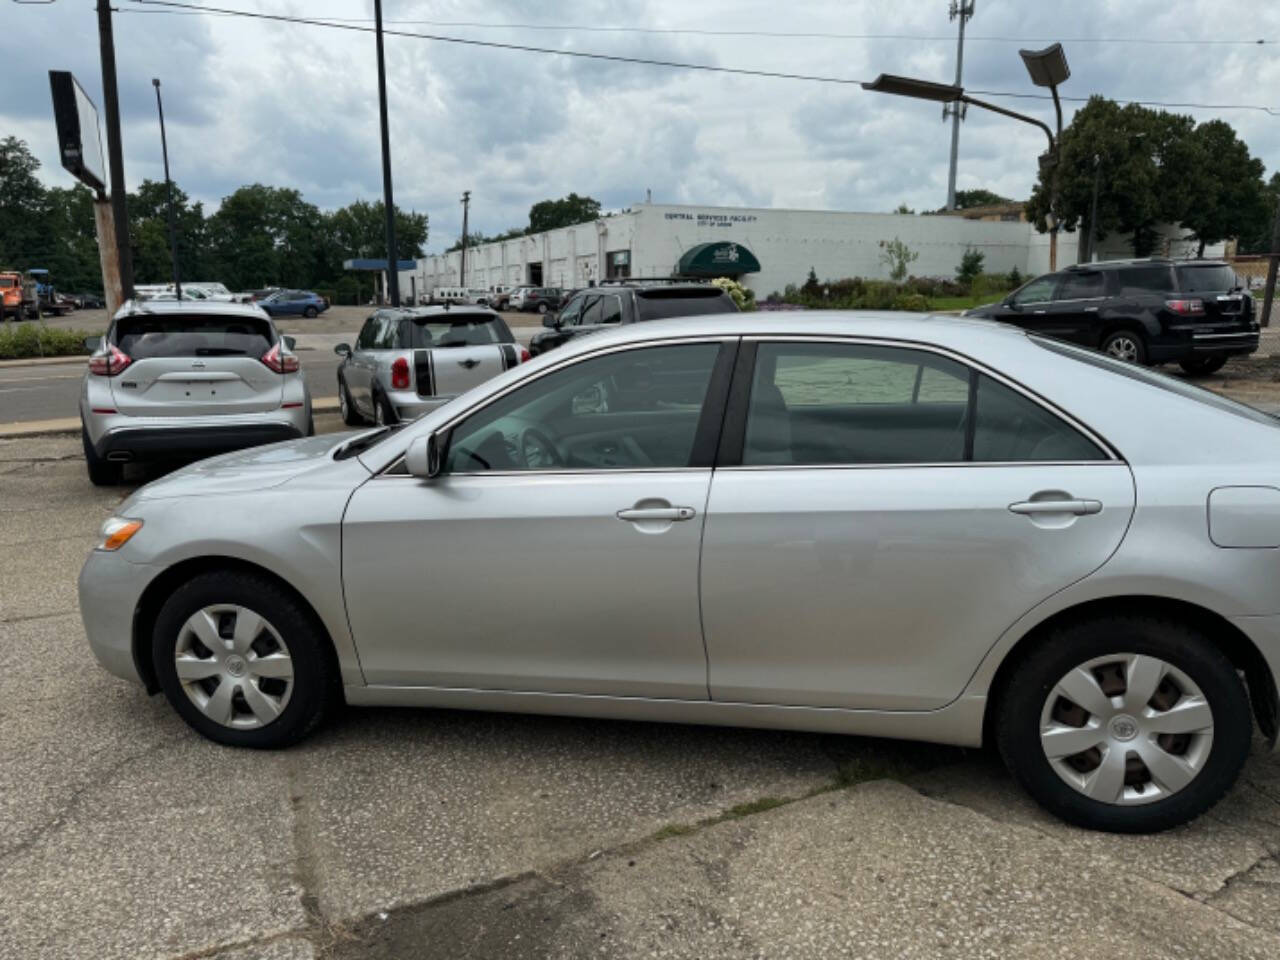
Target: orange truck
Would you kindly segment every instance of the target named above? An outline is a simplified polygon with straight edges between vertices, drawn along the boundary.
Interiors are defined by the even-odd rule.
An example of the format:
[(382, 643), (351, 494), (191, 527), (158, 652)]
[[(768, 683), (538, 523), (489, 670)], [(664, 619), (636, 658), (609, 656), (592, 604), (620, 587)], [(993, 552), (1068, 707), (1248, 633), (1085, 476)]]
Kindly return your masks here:
[(0, 269), (0, 318), (21, 320), (34, 313), (36, 293), (34, 283), (20, 272), (15, 270)]

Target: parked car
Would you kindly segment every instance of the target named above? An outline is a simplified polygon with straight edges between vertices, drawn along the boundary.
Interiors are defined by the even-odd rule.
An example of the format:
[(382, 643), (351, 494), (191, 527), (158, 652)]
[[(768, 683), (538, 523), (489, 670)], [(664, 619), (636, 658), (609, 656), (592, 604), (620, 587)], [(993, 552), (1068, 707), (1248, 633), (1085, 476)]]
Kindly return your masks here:
[(507, 301), (507, 309), (514, 311), (519, 311), (524, 309), (525, 299), (529, 292), (538, 289), (536, 286), (527, 284), (516, 285), (510, 292)]
[(80, 607), (91, 650), (106, 669), (164, 695), (192, 728), (225, 745), (279, 748), (303, 738), (339, 703), (464, 708), (781, 728), (918, 739), (975, 747), (990, 735), (1019, 783), (1051, 812), (1079, 826), (1132, 833), (1170, 828), (1211, 808), (1236, 782), (1257, 726), (1275, 744), (1280, 633), (1274, 587), (1280, 576), (1280, 421), (1206, 390), (1077, 346), (982, 321), (809, 312), (785, 316), (736, 314), (630, 325), (581, 340), (500, 376), (400, 429), (312, 439), (213, 459), (143, 487), (110, 517), (79, 578)]
[(378, 310), (365, 321), (354, 347), (343, 342), (334, 349), (343, 358), (337, 372), (340, 409), (345, 423), (352, 426), (371, 421), (379, 425), (410, 420), (529, 358), (528, 351), (519, 345), (500, 316), (490, 309), (474, 307), (427, 307)]
[(258, 306), (271, 316), (280, 316), (299, 315), (309, 318), (314, 318), (329, 308), (328, 302), (322, 297), (312, 291), (282, 290), (272, 294), (257, 302)]
[(1039, 333), (1088, 346), (1129, 362), (1153, 364), (1176, 362), (1189, 374), (1208, 374), (1220, 369), (1231, 356), (1250, 354), (1258, 349), (1260, 333), (1252, 299), (1229, 264), (1213, 260), (1180, 261), (1153, 257), (1149, 259), (1082, 264), (1036, 278), (999, 302), (967, 311), (966, 315), (1000, 320)]
[(79, 402), (84, 452), (91, 481), (99, 486), (118, 483), (124, 463), (208, 454), (312, 435), (311, 397), (290, 337), (280, 337), (268, 316), (254, 306), (202, 301), (151, 300), (126, 302), (114, 316), (105, 336), (86, 338), (85, 345), (91, 352)]
[(495, 309), (500, 310), (508, 309), (511, 293), (514, 288), (510, 285), (506, 284), (496, 284), (490, 287), (488, 298), (488, 304)]
[(524, 312), (535, 312), (542, 314), (555, 311), (559, 307), (564, 292), (560, 288), (550, 287), (536, 287), (524, 290), (516, 308)]
[(530, 345), (531, 353), (536, 356), (580, 336), (622, 325), (662, 318), (737, 312), (738, 308), (730, 296), (721, 288), (709, 283), (630, 280), (618, 282), (608, 282), (600, 286), (576, 291), (556, 314), (543, 319), (544, 329), (533, 336)]
[(107, 305), (102, 294), (98, 294), (85, 292), (72, 295), (78, 309), (102, 309)]

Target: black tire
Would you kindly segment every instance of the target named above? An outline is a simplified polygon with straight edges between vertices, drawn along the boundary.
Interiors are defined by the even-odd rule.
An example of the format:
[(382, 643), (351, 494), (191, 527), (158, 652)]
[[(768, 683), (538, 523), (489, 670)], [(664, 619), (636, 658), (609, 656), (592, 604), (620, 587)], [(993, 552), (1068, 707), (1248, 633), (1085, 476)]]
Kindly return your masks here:
[(394, 409), (381, 393), (374, 391), (372, 397), (375, 412), (374, 421), (375, 425), (392, 425), (398, 422)]
[(339, 376), (338, 381), (339, 390), (340, 410), (344, 424), (351, 426), (359, 426), (364, 424), (365, 420), (356, 407), (343, 377)]
[(114, 486), (121, 483), (123, 476), (123, 465), (119, 463), (108, 461), (99, 457), (90, 441), (87, 430), (82, 423), (82, 444), (89, 477), (94, 486)]
[(537, 307), (537, 312), (540, 314), (546, 314), (548, 311), (548, 305), (545, 303), (539, 303)]
[[(171, 705), (191, 727), (215, 742), (231, 746), (264, 749), (282, 748), (297, 742), (314, 730), (339, 699), (340, 691), (336, 664), (328, 637), (296, 597), (271, 580), (240, 571), (215, 571), (201, 574), (175, 590), (159, 613), (151, 640), (153, 662), (160, 685)], [(233, 604), (245, 607), (265, 618), (280, 634), (288, 648), (293, 667), (293, 688), (283, 709), (273, 721), (256, 728), (242, 729), (226, 726), (205, 715), (185, 693), (176, 675), (175, 647), (187, 618), (201, 609), (216, 604)]]
[(313, 437), (316, 433), (315, 429), (314, 416), (310, 414), (308, 417), (305, 435), (307, 437)]
[[(1013, 776), (1037, 802), (1064, 821), (1090, 829), (1123, 833), (1147, 833), (1165, 830), (1192, 820), (1215, 805), (1235, 783), (1245, 761), (1253, 732), (1247, 693), (1235, 667), (1210, 638), (1183, 623), (1147, 616), (1114, 616), (1076, 622), (1054, 630), (1015, 666), (998, 697), (996, 738), (1001, 755)], [(1126, 805), (1106, 803), (1092, 798), (1068, 785), (1053, 769), (1040, 742), (1041, 713), (1051, 690), (1070, 670), (1092, 659), (1122, 653), (1154, 656), (1181, 671), (1201, 689), (1212, 712), (1213, 739), (1201, 769), (1189, 783), (1167, 797), (1144, 804)]]
[(1148, 353), (1144, 335), (1134, 330), (1123, 329), (1111, 332), (1103, 340), (1100, 346), (1102, 352), (1119, 359), (1141, 365), (1146, 364)]
[(309, 319), (318, 316), (318, 312), (316, 308), (312, 306), (309, 306), (304, 309), (303, 314), (304, 317)]
[(1190, 358), (1179, 362), (1182, 370), (1189, 376), (1205, 376), (1216, 372), (1224, 366), (1228, 358), (1222, 355), (1213, 355)]

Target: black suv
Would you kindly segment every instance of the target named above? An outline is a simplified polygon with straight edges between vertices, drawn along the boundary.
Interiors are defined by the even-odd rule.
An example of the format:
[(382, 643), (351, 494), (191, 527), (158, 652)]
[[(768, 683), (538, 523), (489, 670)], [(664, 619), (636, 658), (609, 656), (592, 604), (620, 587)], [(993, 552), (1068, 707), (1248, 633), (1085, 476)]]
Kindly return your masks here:
[(1137, 363), (1157, 364), (1175, 361), (1189, 374), (1209, 374), (1221, 368), (1230, 356), (1254, 353), (1259, 347), (1259, 326), (1255, 318), (1253, 301), (1228, 262), (1208, 260), (1183, 261), (1151, 259), (1080, 264), (1030, 281), (1000, 302), (968, 310), (964, 315), (1005, 321), (1034, 332), (1096, 348), (1115, 357)]
[(714, 284), (691, 281), (626, 280), (605, 282), (598, 286), (577, 291), (557, 314), (544, 317), (543, 326), (550, 328), (533, 335), (529, 351), (536, 356), (581, 335), (623, 324), (666, 318), (737, 312), (737, 307), (731, 296)]

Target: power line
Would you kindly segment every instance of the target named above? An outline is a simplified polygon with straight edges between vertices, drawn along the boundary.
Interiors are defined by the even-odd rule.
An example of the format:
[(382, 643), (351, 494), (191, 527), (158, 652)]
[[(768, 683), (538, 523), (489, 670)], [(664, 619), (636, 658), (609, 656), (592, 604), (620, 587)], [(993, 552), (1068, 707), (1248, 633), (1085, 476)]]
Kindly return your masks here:
[[(383, 24), (495, 30), (522, 30), (552, 32), (624, 33), (633, 34), (702, 36), (735, 39), (858, 40), (887, 40), (941, 42), (952, 42), (955, 38), (943, 35), (887, 33), (802, 32), (762, 30), (723, 30), (699, 28), (659, 28), (655, 27), (532, 23), (498, 23), (471, 21), (424, 19), (385, 19)], [(989, 36), (970, 36), (965, 39), (971, 42), (1017, 43), (1112, 44), (1257, 46), (1278, 43), (1275, 39), (1240, 39), (1117, 37), (1082, 37), (1072, 38)], [(323, 17), (326, 22), (334, 24), (365, 24), (373, 21), (369, 18)], [(178, 13), (178, 11), (125, 9), (121, 12), (148, 13)]]
[[(384, 29), (384, 34), (460, 45), (637, 65), (642, 65), (770, 79), (781, 79), (851, 86), (866, 83), (863, 79), (731, 67), (545, 47), (399, 30)], [(200, 13), (233, 16), (266, 21), (323, 27), (351, 32), (373, 33), (375, 28), (346, 22), (240, 10), (166, 0), (132, 0), (137, 4)], [(1177, 103), (1140, 98), (1112, 98), (1123, 103), (1136, 103), (1150, 106), (1218, 110), (1253, 110), (1280, 117), (1280, 111), (1264, 105), (1250, 104), (1223, 104)], [(990, 97), (1047, 100), (1052, 98), (1043, 94), (980, 90), (972, 90), (968, 93)], [(1064, 97), (1059, 99), (1072, 102), (1087, 102), (1089, 97)]]

